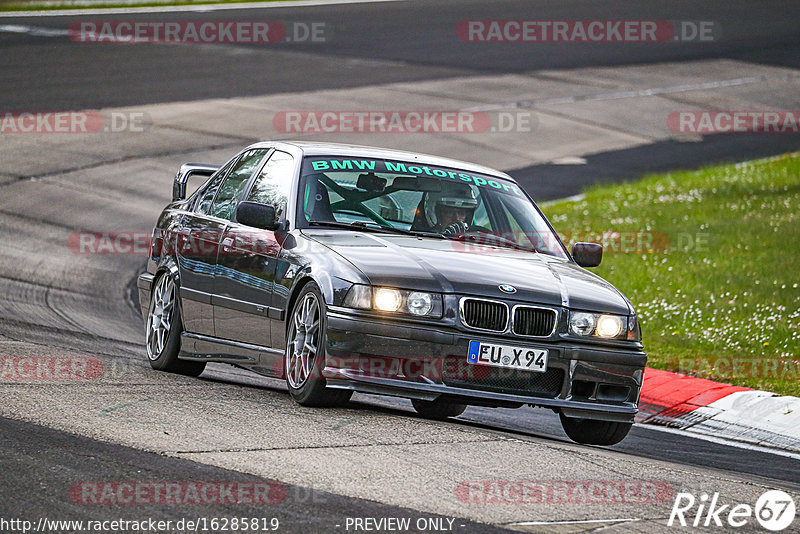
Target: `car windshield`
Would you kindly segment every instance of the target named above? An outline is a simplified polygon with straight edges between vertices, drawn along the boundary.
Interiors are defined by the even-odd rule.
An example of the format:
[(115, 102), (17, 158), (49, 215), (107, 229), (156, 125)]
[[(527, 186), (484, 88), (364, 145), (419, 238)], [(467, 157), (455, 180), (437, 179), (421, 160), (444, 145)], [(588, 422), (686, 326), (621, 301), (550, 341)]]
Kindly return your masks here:
[(463, 241), (466, 247), (484, 246), (547, 254), (566, 259), (565, 249), (540, 213), (515, 183), (498, 177), (461, 170), (402, 161), (340, 156), (330, 157), (317, 156), (304, 158), (301, 179), (298, 212), (298, 227), (321, 226), (388, 233), (402, 233)]

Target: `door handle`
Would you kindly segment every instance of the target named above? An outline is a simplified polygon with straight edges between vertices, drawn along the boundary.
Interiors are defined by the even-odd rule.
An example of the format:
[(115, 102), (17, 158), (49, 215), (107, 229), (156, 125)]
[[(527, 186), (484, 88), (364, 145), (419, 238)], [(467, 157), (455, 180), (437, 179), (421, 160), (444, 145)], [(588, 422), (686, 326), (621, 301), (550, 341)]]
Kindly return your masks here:
[(223, 252), (229, 252), (235, 240), (231, 237), (225, 237), (222, 241), (221, 243)]

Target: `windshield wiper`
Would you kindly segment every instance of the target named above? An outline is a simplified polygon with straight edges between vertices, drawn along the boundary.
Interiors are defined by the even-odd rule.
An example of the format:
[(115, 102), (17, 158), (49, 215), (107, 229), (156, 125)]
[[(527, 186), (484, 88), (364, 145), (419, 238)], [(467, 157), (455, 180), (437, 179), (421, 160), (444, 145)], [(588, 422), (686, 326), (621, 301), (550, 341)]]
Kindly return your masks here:
[(386, 227), (374, 222), (356, 221), (349, 223), (334, 221), (311, 220), (308, 225), (317, 226), (324, 226), (349, 229), (349, 230), (372, 231), (380, 233), (390, 233), (406, 235), (412, 235), (422, 237), (426, 237), (445, 238), (441, 234), (430, 232), (425, 232), (400, 229), (392, 227)]
[(406, 235), (411, 235), (419, 237), (428, 237), (440, 239), (445, 239), (445, 236), (439, 233), (434, 232), (430, 232), (410, 230), (406, 230), (395, 228), (391, 228), (394, 232)]
[[(317, 226), (338, 228), (342, 228), (351, 230), (372, 231), (383, 233), (392, 233), (392, 229), (379, 225), (376, 223), (369, 223), (358, 221), (347, 223), (335, 221), (319, 220), (312, 220), (307, 223), (312, 226)], [(373, 224), (375, 226), (369, 226), (369, 224)]]

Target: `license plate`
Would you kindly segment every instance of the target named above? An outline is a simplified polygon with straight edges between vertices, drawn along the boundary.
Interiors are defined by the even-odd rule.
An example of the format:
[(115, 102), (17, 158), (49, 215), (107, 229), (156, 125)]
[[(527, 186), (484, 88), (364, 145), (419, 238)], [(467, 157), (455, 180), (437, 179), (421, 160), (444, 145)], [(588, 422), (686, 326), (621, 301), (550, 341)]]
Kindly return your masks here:
[(509, 345), (482, 342), (471, 340), (469, 346), (467, 361), (471, 364), (492, 366), (525, 370), (536, 372), (545, 372), (547, 368), (548, 353), (547, 349), (538, 349)]

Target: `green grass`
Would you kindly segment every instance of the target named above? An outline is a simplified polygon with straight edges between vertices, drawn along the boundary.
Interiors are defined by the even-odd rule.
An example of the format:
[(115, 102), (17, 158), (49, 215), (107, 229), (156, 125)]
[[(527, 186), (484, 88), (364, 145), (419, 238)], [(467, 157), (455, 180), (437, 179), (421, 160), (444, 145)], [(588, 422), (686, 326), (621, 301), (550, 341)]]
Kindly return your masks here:
[(611, 240), (605, 248), (603, 263), (592, 271), (613, 283), (631, 300), (641, 319), (649, 366), (779, 393), (800, 396), (800, 154), (790, 154), (778, 158), (646, 177), (636, 183), (588, 188), (584, 200), (554, 203), (542, 209), (568, 244), (593, 233), (618, 232), (624, 237), (640, 236), (618, 248), (619, 240)]

